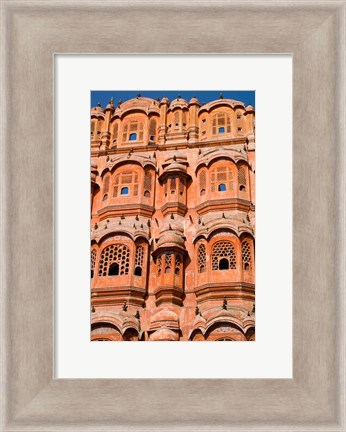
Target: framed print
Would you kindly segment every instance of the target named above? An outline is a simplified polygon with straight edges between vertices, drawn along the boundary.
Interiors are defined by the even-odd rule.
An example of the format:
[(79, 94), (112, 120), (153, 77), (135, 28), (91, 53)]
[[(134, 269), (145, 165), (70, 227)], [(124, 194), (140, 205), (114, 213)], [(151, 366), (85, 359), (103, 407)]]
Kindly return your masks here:
[[(2, 431), (134, 430), (240, 430), (345, 431), (345, 296), (345, 24), (345, 1), (297, 2), (241, 2), (161, 2), (111, 1), (102, 3), (92, 1), (66, 2), (48, 1), (1, 2), (2, 61), (1, 66), (2, 123), (1, 192), (2, 287), (1, 308), (2, 347), (1, 351)], [(56, 144), (62, 131), (56, 128), (54, 84), (54, 56), (63, 54), (134, 54), (138, 57), (150, 54), (184, 54), (188, 60), (193, 54), (218, 54), (222, 57), (238, 54), (287, 54), (293, 57), (293, 170), (293, 267), (292, 278), (293, 300), (293, 377), (245, 379), (189, 377), (173, 379), (127, 377), (122, 379), (60, 378), (54, 375), (54, 333), (59, 323), (54, 321), (55, 296), (54, 289), (64, 275), (56, 271), (56, 250), (60, 241), (59, 233), (54, 236), (57, 210), (56, 200), (55, 168), (59, 163)], [(153, 68), (153, 75), (172, 77), (176, 71), (163, 63)], [(65, 171), (72, 189), (77, 183), (79, 164), (77, 159), (73, 169)], [(82, 223), (73, 211), (66, 211), (64, 222), (68, 228)], [(278, 345), (281, 321), (272, 319), (273, 349)], [(274, 230), (269, 237), (275, 255), (283, 230)], [(84, 120), (76, 114), (76, 107), (65, 105), (76, 126)], [(277, 163), (280, 167), (280, 146), (284, 141), (284, 132), (277, 131)], [(275, 198), (267, 214), (276, 221), (285, 216), (275, 211)], [(274, 297), (275, 314), (285, 310), (285, 303)], [(182, 69), (179, 74), (203, 75), (203, 70)], [(80, 253), (72, 235), (69, 246), (77, 258)], [(279, 103), (264, 114), (270, 116), (284, 109)], [(82, 369), (84, 360), (76, 356), (72, 360)], [(134, 369), (145, 359), (138, 356), (133, 359)], [(258, 342), (257, 333), (255, 342), (244, 342), (241, 346), (254, 346)], [(217, 80), (219, 69), (215, 68), (212, 80)], [(68, 330), (77, 337), (76, 327), (72, 326)], [(100, 67), (97, 78), (102, 80), (103, 71)], [(77, 138), (74, 142), (77, 147), (83, 141)], [(256, 356), (250, 356), (251, 362), (256, 364)], [(93, 344), (102, 347), (107, 343), (99, 342)], [(274, 273), (267, 268), (268, 279)], [(204, 346), (218, 346), (217, 341)], [(167, 343), (168, 350), (176, 345)], [(90, 124), (90, 110), (86, 121)]]

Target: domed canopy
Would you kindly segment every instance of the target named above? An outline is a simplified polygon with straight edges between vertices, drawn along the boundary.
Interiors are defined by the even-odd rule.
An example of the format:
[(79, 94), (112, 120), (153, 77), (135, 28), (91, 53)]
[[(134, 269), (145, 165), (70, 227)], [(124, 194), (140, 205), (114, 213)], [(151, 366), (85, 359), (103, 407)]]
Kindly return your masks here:
[(175, 108), (184, 108), (184, 107), (188, 108), (188, 102), (184, 99), (178, 96), (178, 98), (174, 99), (171, 103), (169, 108), (173, 110)]
[(192, 97), (190, 101), (189, 100), (189, 105), (196, 105), (201, 106), (201, 105), (197, 98), (196, 97)]
[(178, 341), (179, 339), (179, 334), (167, 328), (163, 328), (154, 332), (150, 337), (150, 341)]
[(103, 117), (104, 116), (104, 112), (102, 107), (101, 106), (99, 102), (98, 105), (96, 107), (92, 107), (91, 110), (91, 117), (96, 116), (94, 117), (99, 117), (99, 116)]
[(175, 246), (179, 248), (184, 248), (184, 241), (182, 237), (177, 233), (174, 231), (167, 231), (161, 235), (157, 244), (157, 247), (170, 247)]
[(165, 104), (169, 105), (170, 103), (169, 99), (165, 96), (161, 99), (160, 104), (161, 106), (161, 104)]
[(155, 314), (154, 315), (151, 320), (151, 323), (156, 323), (165, 321), (167, 322), (171, 321), (175, 323), (178, 323), (179, 319), (178, 315), (174, 312), (168, 309), (162, 309), (162, 310), (158, 312)]
[(255, 110), (253, 106), (252, 105), (248, 105), (246, 108), (246, 112), (248, 113), (249, 112), (255, 112)]

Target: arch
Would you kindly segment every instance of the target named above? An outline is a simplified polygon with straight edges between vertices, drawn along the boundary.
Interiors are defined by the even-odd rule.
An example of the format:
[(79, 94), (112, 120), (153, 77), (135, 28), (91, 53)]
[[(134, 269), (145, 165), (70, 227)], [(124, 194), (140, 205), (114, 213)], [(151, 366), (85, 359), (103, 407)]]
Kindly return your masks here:
[[(213, 245), (212, 252), (212, 270), (221, 270), (236, 269), (236, 255), (234, 246), (231, 241), (222, 240), (217, 242)], [(226, 263), (227, 260), (227, 265)]]
[(219, 270), (228, 270), (230, 265), (229, 260), (228, 258), (221, 258), (219, 262)]
[(96, 257), (97, 253), (95, 248), (94, 247), (91, 251), (91, 280), (94, 276), (94, 272), (96, 261)]
[(139, 180), (140, 176), (138, 170), (130, 166), (125, 166), (124, 168), (116, 171), (114, 177), (113, 194), (113, 198), (115, 198), (119, 195), (120, 196), (138, 196), (139, 186)]
[(210, 183), (211, 187), (211, 192), (213, 193), (217, 192), (234, 191), (234, 170), (230, 165), (224, 163), (216, 165), (211, 171), (211, 179)]
[(223, 111), (219, 112), (218, 112), (212, 116), (212, 135), (215, 136), (221, 134), (228, 134), (231, 132), (231, 128), (230, 115), (227, 113)]
[(246, 179), (246, 171), (244, 166), (240, 165), (238, 168), (238, 180), (239, 190), (242, 191), (246, 191), (247, 182)]
[(143, 245), (137, 245), (136, 248), (135, 256), (134, 271), (134, 275), (137, 276), (142, 276), (142, 274), (144, 266), (144, 249)]
[(154, 142), (156, 141), (156, 137), (157, 131), (156, 133), (157, 127), (156, 119), (152, 118), (149, 122), (149, 140), (150, 142)]
[(99, 263), (99, 276), (104, 276), (127, 275), (129, 272), (129, 265), (130, 251), (129, 247), (124, 244), (116, 243), (105, 247), (101, 253), (101, 257)]
[(243, 270), (247, 271), (252, 270), (252, 257), (251, 248), (250, 244), (248, 240), (244, 240), (241, 245), (242, 260), (242, 264)]
[(119, 275), (120, 268), (118, 263), (116, 261), (109, 266), (108, 272), (108, 276), (115, 276)]
[(197, 255), (198, 273), (204, 273), (206, 269), (206, 249), (205, 244), (202, 243), (198, 246)]

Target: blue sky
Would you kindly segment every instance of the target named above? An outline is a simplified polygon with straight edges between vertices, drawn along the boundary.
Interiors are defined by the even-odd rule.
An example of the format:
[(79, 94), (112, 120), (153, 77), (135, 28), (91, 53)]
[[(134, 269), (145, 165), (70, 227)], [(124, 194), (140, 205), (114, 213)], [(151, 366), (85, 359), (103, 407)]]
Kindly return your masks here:
[(195, 95), (201, 103), (206, 103), (219, 98), (221, 91), (224, 98), (237, 100), (243, 102), (246, 106), (250, 104), (255, 108), (255, 91), (226, 91), (222, 90), (218, 91), (200, 91), (196, 90), (190, 91), (155, 91), (117, 91), (91, 91), (91, 107), (95, 107), (99, 101), (104, 109), (112, 96), (114, 99), (114, 104), (116, 105), (120, 98), (123, 102), (129, 99), (136, 97), (139, 92), (144, 97), (148, 97), (154, 99), (165, 96), (171, 101), (179, 95), (188, 101)]

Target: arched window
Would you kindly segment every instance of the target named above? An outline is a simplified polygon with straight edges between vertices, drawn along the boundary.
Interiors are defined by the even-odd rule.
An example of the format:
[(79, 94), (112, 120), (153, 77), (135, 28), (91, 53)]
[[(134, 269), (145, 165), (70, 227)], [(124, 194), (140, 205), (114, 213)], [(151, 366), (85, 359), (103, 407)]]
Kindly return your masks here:
[(117, 141), (118, 137), (119, 124), (117, 123), (115, 123), (113, 131), (113, 143)]
[(152, 175), (150, 171), (148, 169), (145, 173), (144, 178), (144, 196), (146, 197), (150, 197), (150, 195), (152, 187)]
[(101, 257), (99, 263), (99, 276), (106, 276), (127, 275), (129, 272), (129, 262), (130, 250), (126, 245), (122, 244), (115, 244), (107, 247), (102, 250)]
[(241, 191), (245, 191), (246, 189), (246, 172), (244, 167), (240, 167), (238, 171), (238, 178), (239, 190)]
[(197, 256), (198, 268), (198, 273), (202, 273), (205, 272), (206, 268), (206, 249), (204, 244), (200, 244), (198, 248)]
[(165, 256), (165, 273), (171, 273), (172, 257), (172, 253), (166, 253)]
[(179, 275), (181, 271), (182, 263), (181, 257), (178, 253), (175, 257), (175, 274), (178, 275)]
[(94, 276), (94, 272), (96, 260), (96, 255), (97, 253), (95, 249), (92, 249), (91, 254), (91, 278), (95, 277)]
[(162, 267), (162, 256), (159, 256), (157, 259), (157, 271), (159, 277), (161, 275)]
[(251, 248), (249, 243), (248, 241), (244, 241), (242, 244), (242, 263), (243, 269), (247, 271), (252, 269), (251, 252)]
[(213, 116), (212, 129), (212, 133), (214, 136), (220, 134), (227, 133), (231, 133), (230, 117), (228, 114), (224, 113), (219, 113)]
[(131, 121), (124, 126), (123, 133), (123, 140), (124, 142), (131, 141), (142, 141), (143, 139), (143, 122), (135, 121)]
[(233, 172), (231, 168), (227, 166), (225, 167), (226, 166), (222, 167), (218, 167), (214, 169), (211, 173), (211, 192), (220, 191), (220, 192), (233, 190), (233, 183), (234, 185), (233, 176)]
[(156, 138), (156, 121), (155, 119), (151, 119), (149, 123), (149, 140), (153, 142), (155, 142)]
[(179, 128), (179, 112), (177, 112), (179, 111), (175, 112), (174, 117), (174, 126), (176, 129)]
[(135, 267), (134, 274), (137, 276), (141, 276), (142, 274), (144, 259), (144, 247), (140, 245), (139, 244), (136, 248), (135, 261)]
[(215, 243), (213, 247), (212, 254), (212, 270), (221, 270), (236, 269), (236, 257), (235, 250), (233, 244), (229, 241), (220, 241)]
[(176, 182), (177, 178), (175, 177), (171, 177), (170, 180), (170, 186), (171, 194), (175, 194), (176, 190)]
[(116, 261), (115, 263), (113, 263), (109, 266), (108, 275), (109, 276), (115, 276), (119, 275), (119, 265)]
[(109, 190), (110, 178), (110, 174), (108, 173), (104, 176), (103, 181), (103, 194), (107, 194)]
[(118, 194), (123, 195), (127, 195), (138, 196), (138, 184), (139, 186), (138, 176), (137, 172), (127, 171), (123, 171), (115, 176), (113, 192), (113, 196), (114, 198), (118, 196)]
[(204, 195), (206, 191), (206, 170), (204, 169), (200, 172), (199, 177), (199, 187), (200, 195)]

